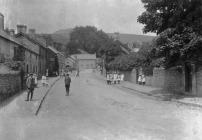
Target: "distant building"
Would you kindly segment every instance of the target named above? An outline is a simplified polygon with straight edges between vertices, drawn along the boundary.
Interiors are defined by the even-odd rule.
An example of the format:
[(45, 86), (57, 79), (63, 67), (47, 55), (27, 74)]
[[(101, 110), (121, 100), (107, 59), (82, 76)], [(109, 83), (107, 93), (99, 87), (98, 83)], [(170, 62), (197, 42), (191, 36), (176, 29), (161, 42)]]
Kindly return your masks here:
[(96, 54), (76, 54), (71, 56), (76, 59), (78, 68), (80, 69), (78, 70), (89, 69), (95, 69), (96, 67)]
[(50, 76), (52, 75), (56, 75), (56, 73), (60, 74), (62, 70), (63, 68), (64, 70), (65, 64), (65, 57), (62, 53), (58, 51), (54, 48), (52, 46), (48, 46), (47, 51), (47, 66), (48, 72)]

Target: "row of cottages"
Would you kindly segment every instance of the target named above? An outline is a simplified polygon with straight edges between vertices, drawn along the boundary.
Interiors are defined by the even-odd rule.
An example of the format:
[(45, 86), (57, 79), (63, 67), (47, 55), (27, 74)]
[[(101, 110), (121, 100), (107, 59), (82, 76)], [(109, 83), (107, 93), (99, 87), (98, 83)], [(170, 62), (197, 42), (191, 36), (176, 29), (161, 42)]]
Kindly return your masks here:
[[(39, 75), (39, 76), (43, 75), (47, 73), (47, 71), (52, 72), (56, 72), (57, 70), (58, 74), (64, 66), (64, 59), (65, 61), (64, 55), (57, 51), (58, 50), (52, 50), (55, 48), (49, 49), (52, 47), (47, 47), (46, 42), (43, 38), (38, 37), (35, 32), (35, 29), (29, 29), (29, 32), (27, 32), (27, 26), (25, 25), (17, 25), (17, 31), (16, 35), (14, 30), (4, 30), (4, 17), (1, 13), (0, 16), (0, 59), (2, 63), (5, 60), (11, 59), (17, 61), (21, 61), (22, 63), (21, 68), (24, 72), (25, 73), (35, 73)], [(58, 67), (54, 68), (54, 71), (50, 65), (52, 65), (52, 61), (48, 61), (52, 58), (51, 54), (55, 56), (54, 63), (58, 63)]]
[(24, 51), (22, 55), (24, 55), (24, 63), (23, 67), (25, 72), (28, 73), (35, 73), (41, 76), (42, 75), (46, 73), (46, 49), (47, 49), (46, 45), (46, 41), (41, 38), (37, 37), (37, 36), (35, 33), (35, 29), (30, 29), (28, 33), (27, 32), (27, 27), (24, 25), (17, 25), (17, 33), (15, 36), (20, 42), (21, 43), (23, 47)]

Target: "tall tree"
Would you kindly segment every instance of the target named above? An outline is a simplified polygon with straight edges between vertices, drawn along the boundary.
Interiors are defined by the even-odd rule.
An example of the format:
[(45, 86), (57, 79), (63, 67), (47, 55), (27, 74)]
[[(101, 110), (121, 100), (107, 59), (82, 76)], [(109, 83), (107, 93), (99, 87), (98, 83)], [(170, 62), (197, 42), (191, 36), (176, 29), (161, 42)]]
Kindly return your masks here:
[[(97, 28), (90, 26), (82, 27), (83, 26), (79, 27), (75, 27), (71, 33), (70, 36), (70, 41), (67, 45), (66, 47), (70, 52), (68, 53), (75, 53), (78, 48), (88, 52), (89, 53), (98, 53), (99, 48), (103, 47), (108, 41), (109, 39), (108, 35), (103, 32), (104, 31), (98, 30), (97, 29)], [(73, 52), (70, 50), (74, 50)]]
[(123, 52), (120, 46), (123, 44), (119, 41), (115, 40), (111, 38), (105, 33), (101, 30), (97, 30), (97, 28), (90, 26), (82, 27), (75, 27), (70, 35), (70, 42), (67, 44), (66, 48), (66, 52), (70, 54), (79, 53), (79, 51), (77, 50), (81, 49), (89, 53), (96, 53), (98, 57), (105, 55), (106, 61), (107, 63), (113, 60), (114, 60), (114, 58), (121, 54)]
[(201, 55), (202, 49), (202, 7), (202, 0), (142, 0), (142, 1), (146, 10), (143, 14), (138, 17), (138, 22), (139, 22), (145, 25), (143, 30), (145, 33), (149, 32), (153, 32), (158, 34), (159, 36), (156, 40), (156, 46), (153, 50), (156, 52), (156, 56), (162, 60), (165, 67), (171, 67), (171, 66), (183, 63), (188, 60), (197, 61)]

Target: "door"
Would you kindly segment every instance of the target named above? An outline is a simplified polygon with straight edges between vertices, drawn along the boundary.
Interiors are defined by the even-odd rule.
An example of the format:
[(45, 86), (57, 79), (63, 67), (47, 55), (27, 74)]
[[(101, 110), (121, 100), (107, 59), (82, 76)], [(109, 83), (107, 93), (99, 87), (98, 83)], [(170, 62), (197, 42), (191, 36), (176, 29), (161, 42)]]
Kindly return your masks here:
[(185, 91), (187, 92), (191, 92), (192, 90), (192, 68), (190, 63), (186, 63), (185, 66)]

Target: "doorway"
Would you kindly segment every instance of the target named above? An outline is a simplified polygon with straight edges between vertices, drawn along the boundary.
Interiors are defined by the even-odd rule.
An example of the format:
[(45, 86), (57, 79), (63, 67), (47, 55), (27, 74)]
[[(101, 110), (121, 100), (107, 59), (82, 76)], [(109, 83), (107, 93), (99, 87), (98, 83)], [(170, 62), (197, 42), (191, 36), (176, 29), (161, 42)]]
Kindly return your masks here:
[(186, 63), (185, 66), (185, 91), (187, 92), (191, 92), (192, 90), (192, 67), (190, 63)]

